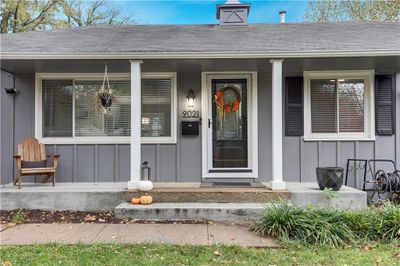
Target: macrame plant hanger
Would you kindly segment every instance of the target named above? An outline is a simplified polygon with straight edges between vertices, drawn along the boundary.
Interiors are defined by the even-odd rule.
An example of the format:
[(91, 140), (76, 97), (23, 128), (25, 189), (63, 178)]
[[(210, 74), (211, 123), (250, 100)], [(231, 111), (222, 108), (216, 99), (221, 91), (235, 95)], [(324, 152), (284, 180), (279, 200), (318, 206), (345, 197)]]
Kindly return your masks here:
[[(99, 91), (99, 97), (98, 97), (100, 102), (99, 106), (101, 106), (105, 114), (107, 112), (107, 108), (110, 108), (112, 104), (114, 96), (111, 88), (109, 83), (108, 68), (107, 63), (105, 63), (105, 68), (102, 86), (101, 87)], [(106, 85), (107, 87), (104, 86)], [(106, 83), (107, 81), (107, 85)]]

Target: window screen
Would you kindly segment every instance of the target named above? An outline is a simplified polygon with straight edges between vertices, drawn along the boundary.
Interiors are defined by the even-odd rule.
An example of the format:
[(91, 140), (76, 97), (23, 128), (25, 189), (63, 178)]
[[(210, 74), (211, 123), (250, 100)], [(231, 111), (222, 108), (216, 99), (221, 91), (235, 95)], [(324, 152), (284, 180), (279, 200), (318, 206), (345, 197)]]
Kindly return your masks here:
[(364, 80), (338, 80), (339, 106), (339, 132), (364, 132)]
[(73, 80), (45, 80), (42, 82), (43, 124), (43, 137), (72, 137), (73, 133), (72, 117), (73, 111)]

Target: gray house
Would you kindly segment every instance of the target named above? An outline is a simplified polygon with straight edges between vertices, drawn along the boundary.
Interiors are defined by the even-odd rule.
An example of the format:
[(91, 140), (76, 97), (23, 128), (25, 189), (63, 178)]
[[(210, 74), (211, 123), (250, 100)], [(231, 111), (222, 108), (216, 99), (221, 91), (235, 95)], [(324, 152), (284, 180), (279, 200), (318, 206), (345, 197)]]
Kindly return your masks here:
[[(285, 182), (315, 181), (315, 166), (345, 166), (348, 158), (382, 158), (395, 160), (400, 168), (400, 22), (285, 23), (283, 12), (280, 24), (247, 24), (251, 5), (229, 2), (216, 7), (219, 25), (115, 25), (1, 35), (1, 122), (0, 141), (1, 147), (1, 184), (12, 183), (16, 171), (13, 159), (17, 144), (27, 137), (34, 137), (45, 143), (48, 152), (61, 154), (57, 177), (57, 182), (127, 182), (129, 188), (135, 188), (140, 179), (142, 162), (146, 160), (151, 167), (153, 182), (271, 182), (271, 189), (285, 189)], [(106, 65), (113, 102), (105, 105), (97, 97), (103, 83)], [(17, 93), (9, 94), (3, 88), (16, 88)], [(23, 182), (34, 182), (36, 177), (26, 177)], [(349, 185), (356, 186), (356, 178), (352, 176)]]

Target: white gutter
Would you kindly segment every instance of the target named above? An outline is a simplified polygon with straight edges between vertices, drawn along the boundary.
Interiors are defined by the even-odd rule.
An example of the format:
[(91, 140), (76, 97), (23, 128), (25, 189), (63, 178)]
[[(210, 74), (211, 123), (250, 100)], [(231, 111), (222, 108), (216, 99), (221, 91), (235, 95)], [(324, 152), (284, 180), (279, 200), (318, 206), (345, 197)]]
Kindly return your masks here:
[(322, 52), (318, 51), (296, 52), (287, 52), (267, 53), (263, 52), (243, 53), (206, 52), (202, 53), (182, 52), (178, 53), (164, 52), (120, 53), (101, 53), (59, 54), (26, 53), (0, 53), (0, 60), (9, 60), (18, 59), (22, 60), (45, 59), (213, 59), (224, 59), (265, 58), (269, 59), (280, 58), (319, 58), (323, 57), (327, 58), (338, 57), (355, 57), (390, 56), (400, 56), (400, 50), (372, 50), (370, 51), (330, 51)]

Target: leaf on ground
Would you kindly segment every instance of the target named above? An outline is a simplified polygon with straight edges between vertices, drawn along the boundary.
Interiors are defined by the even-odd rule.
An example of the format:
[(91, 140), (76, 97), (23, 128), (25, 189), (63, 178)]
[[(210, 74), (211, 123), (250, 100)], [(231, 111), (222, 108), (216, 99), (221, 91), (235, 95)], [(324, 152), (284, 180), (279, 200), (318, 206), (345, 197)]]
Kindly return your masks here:
[(368, 245), (366, 245), (361, 248), (366, 251), (367, 251), (372, 249), (372, 247)]
[(94, 216), (88, 215), (87, 215), (84, 217), (84, 221), (88, 222), (92, 222), (97, 220), (97, 217), (93, 215)]
[(16, 223), (11, 222), (7, 224), (6, 225), (7, 228), (14, 227), (16, 226)]
[(214, 255), (219, 256), (221, 255), (219, 251), (214, 251)]
[(12, 265), (11, 261), (7, 260), (3, 262), (0, 264), (3, 266), (12, 266)]

